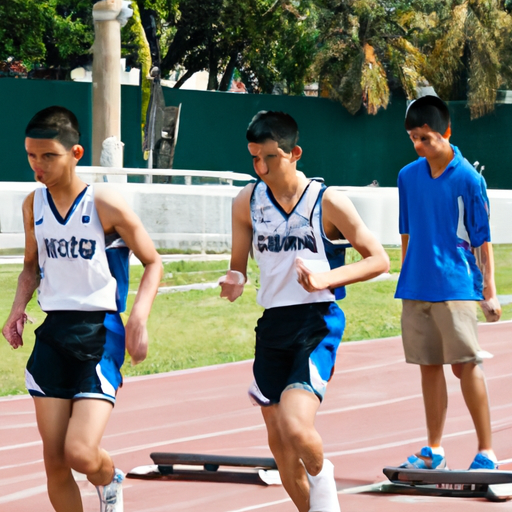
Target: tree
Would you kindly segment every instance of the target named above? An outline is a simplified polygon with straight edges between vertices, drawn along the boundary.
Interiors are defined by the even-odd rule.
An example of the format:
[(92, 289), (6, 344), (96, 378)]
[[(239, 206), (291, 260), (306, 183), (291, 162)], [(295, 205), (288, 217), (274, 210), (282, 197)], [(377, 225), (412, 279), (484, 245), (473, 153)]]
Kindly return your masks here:
[(390, 98), (390, 88), (402, 88), (408, 97), (415, 97), (417, 84), (425, 79), (425, 57), (416, 45), (411, 43), (407, 25), (413, 26), (422, 32), (431, 24), (430, 11), (433, 7), (434, 1), (403, 1), (353, 0), (349, 2), (338, 0), (326, 0), (318, 3), (321, 19), (320, 50), (314, 67), (320, 77), (322, 89), (331, 97), (340, 101), (351, 113), (355, 113), (364, 105), (370, 114), (374, 114), (381, 108), (386, 108)]
[(92, 22), (92, 6), (90, 0), (50, 0), (46, 2), (35, 2), (31, 0), (11, 0), (0, 5), (0, 61), (4, 61), (11, 57), (22, 61), (28, 69), (32, 69), (38, 65), (43, 65), (47, 67), (68, 67), (74, 64), (78, 64), (88, 54), (94, 38)]
[[(158, 12), (159, 19), (155, 19), (156, 33), (159, 43), (160, 67), (164, 76), (178, 67), (188, 70), (177, 83), (177, 88), (195, 72), (205, 69), (209, 71), (209, 89), (227, 90), (235, 68), (239, 68), (249, 86), (255, 91), (272, 92), (275, 82), (284, 83), (287, 92), (300, 94), (315, 50), (316, 26), (307, 1), (301, 2), (297, 8), (286, 2), (280, 3), (273, 0), (247, 0), (243, 2), (232, 0), (182, 0)], [(150, 3), (146, 0), (137, 0), (142, 16)], [(222, 75), (219, 83), (218, 75)]]
[(432, 31), (435, 41), (430, 55), (427, 72), (429, 80), (439, 94), (447, 99), (467, 99), (472, 118), (477, 118), (494, 110), (497, 89), (511, 76), (511, 54), (512, 18), (497, 0), (489, 1), (467, 0), (463, 2), (449, 2), (451, 9), (442, 11), (438, 22)]
[[(259, 0), (253, 0), (243, 5), (232, 1), (231, 10), (225, 9), (226, 25), (231, 30), (230, 37), (231, 47), (238, 50), (238, 64), (253, 87), (262, 92), (272, 93), (275, 85), (279, 84), (286, 94), (302, 94), (305, 82), (309, 77), (309, 71), (316, 52), (317, 29), (314, 5), (310, 2), (283, 2)], [(237, 21), (243, 21), (243, 25)]]
[(498, 1), (461, 0), (354, 0), (347, 2), (340, 0), (318, 0), (321, 21), (320, 50), (315, 65), (316, 72), (321, 77), (322, 85), (329, 96), (342, 102), (351, 113), (357, 112), (363, 104), (371, 114), (387, 106), (392, 88), (400, 88), (410, 100), (418, 95), (418, 86), (431, 84), (445, 100), (467, 99), (473, 118), (493, 110), (497, 88), (510, 76), (511, 36), (511, 16)]
[[(355, 114), (363, 105), (371, 115), (388, 105), (392, 90), (402, 90), (409, 100), (417, 96), (419, 86), (429, 84), (446, 100), (467, 99), (473, 117), (481, 116), (494, 108), (496, 90), (504, 85), (512, 86), (512, 0), (181, 0), (131, 0), (136, 14), (122, 30), (123, 54), (131, 63), (142, 66), (144, 81), (151, 62), (160, 68), (164, 77), (178, 68), (187, 70), (175, 86), (179, 86), (196, 71), (209, 70), (209, 89), (227, 90), (235, 70), (242, 77), (250, 91), (272, 93), (277, 87), (287, 94), (302, 94), (306, 81), (320, 81), (322, 93), (342, 103), (351, 112)], [(39, 66), (70, 69), (91, 62), (94, 31), (92, 16), (93, 0), (13, 0), (0, 4), (0, 63), (12, 57), (30, 70)]]

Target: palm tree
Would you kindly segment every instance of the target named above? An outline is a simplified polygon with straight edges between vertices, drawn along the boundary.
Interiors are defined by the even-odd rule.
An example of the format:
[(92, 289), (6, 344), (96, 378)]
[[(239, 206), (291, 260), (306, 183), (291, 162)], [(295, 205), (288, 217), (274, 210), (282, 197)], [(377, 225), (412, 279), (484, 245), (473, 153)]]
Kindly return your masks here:
[(444, 100), (467, 99), (473, 117), (478, 117), (493, 110), (498, 87), (511, 76), (512, 18), (498, 0), (350, 0), (320, 0), (316, 3), (320, 13), (320, 49), (313, 69), (321, 79), (323, 94), (339, 101), (353, 114), (364, 105), (370, 114), (374, 114), (381, 108), (386, 108), (390, 98), (390, 89), (401, 88), (408, 99), (417, 98), (421, 85), (431, 85)]
[(445, 13), (445, 17), (440, 17), (437, 25), (433, 31), (436, 41), (428, 60), (428, 69), (426, 73), (430, 82), (442, 97), (448, 99), (462, 99), (466, 95), (472, 118), (476, 118), (491, 112), (494, 108), (497, 90), (510, 75), (511, 68), (510, 40), (512, 33), (512, 18), (503, 7), (501, 2), (494, 0), (483, 1), (477, 0), (467, 0), (463, 2), (452, 1), (449, 12)]

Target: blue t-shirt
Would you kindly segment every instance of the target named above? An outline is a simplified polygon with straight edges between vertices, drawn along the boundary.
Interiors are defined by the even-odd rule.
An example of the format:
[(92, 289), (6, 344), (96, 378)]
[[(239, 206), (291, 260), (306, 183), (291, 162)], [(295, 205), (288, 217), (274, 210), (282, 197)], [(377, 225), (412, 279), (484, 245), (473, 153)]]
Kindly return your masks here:
[(403, 168), (398, 177), (400, 207), (399, 226), (400, 233), (409, 235), (409, 241), (396, 292), (396, 298), (434, 302), (453, 300), (482, 300), (482, 277), (470, 248), (477, 247), (490, 240), (489, 209), (485, 180), (461, 154), (457, 147), (452, 146), (454, 157), (443, 173), (435, 179), (431, 177), (430, 167), (426, 159), (422, 157)]

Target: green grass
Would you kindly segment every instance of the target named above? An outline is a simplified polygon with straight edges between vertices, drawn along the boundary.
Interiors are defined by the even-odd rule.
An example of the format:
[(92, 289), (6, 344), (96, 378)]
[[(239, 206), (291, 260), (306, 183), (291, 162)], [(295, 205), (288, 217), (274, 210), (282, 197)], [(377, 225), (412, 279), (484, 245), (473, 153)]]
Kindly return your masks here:
[[(218, 288), (205, 290), (163, 294), (157, 295), (148, 324), (150, 344), (148, 359), (134, 367), (127, 364), (122, 368), (125, 375), (141, 375), (237, 361), (252, 358), (254, 351), (254, 327), (263, 309), (256, 304), (256, 292), (259, 274), (255, 262), (251, 260), (248, 273), (249, 281), (241, 298), (232, 303), (220, 298)], [(353, 284), (347, 287), (347, 296), (340, 304), (345, 312), (347, 320), (344, 342), (400, 335), (401, 302), (393, 298), (397, 280), (374, 282)], [(24, 336), (25, 346), (15, 351), (3, 340), (0, 344), (0, 395), (25, 394), (23, 370), (33, 345), (33, 331), (43, 320), (45, 316), (38, 307), (36, 299), (32, 299), (26, 311), (35, 322), (27, 324)], [(179, 261), (165, 264), (162, 287), (205, 282), (214, 282), (228, 269), (228, 261), (192, 262)], [(0, 324), (5, 322), (11, 306), (21, 265), (0, 265)], [(495, 245), (496, 279), (500, 296), (512, 294), (512, 245)], [(400, 248), (390, 248), (391, 273), (396, 275), (400, 268)], [(130, 289), (136, 291), (142, 274), (142, 266), (132, 266), (131, 270)], [(512, 304), (503, 307), (503, 320), (512, 319)], [(350, 250), (346, 261), (355, 261), (359, 256)], [(129, 309), (134, 300), (134, 293), (130, 293), (128, 303)]]

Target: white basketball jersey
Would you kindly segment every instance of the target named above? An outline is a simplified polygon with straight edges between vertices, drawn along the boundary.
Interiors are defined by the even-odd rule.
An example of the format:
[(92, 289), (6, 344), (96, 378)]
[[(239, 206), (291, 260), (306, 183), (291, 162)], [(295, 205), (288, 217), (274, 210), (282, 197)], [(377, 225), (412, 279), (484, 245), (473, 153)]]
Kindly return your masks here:
[(254, 256), (260, 268), (260, 288), (258, 292), (258, 303), (265, 308), (320, 302), (335, 301), (334, 294), (329, 290), (325, 290), (309, 293), (298, 283), (294, 260), (298, 257), (302, 258), (308, 267), (315, 272), (329, 271), (330, 267), (324, 246), (321, 213), (321, 192), (323, 185), (317, 181), (311, 181), (291, 213), (287, 214), (276, 201), (265, 183), (260, 180), (255, 186), (251, 198), (251, 213), (253, 229), (253, 244)]
[(103, 310), (116, 311), (116, 282), (110, 272), (105, 251), (105, 235), (94, 204), (94, 190), (89, 186), (76, 199), (64, 220), (59, 214), (47, 189), (43, 188), (36, 189), (34, 199), (34, 220), (41, 278), (38, 290), (38, 300), (42, 311), (71, 310), (90, 311)]

